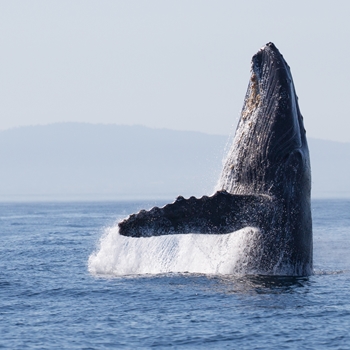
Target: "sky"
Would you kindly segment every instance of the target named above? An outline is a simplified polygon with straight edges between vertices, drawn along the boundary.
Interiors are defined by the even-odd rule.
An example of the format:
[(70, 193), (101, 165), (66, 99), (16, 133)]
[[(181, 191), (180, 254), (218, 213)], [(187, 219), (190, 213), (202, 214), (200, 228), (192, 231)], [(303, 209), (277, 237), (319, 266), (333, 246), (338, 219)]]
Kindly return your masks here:
[(348, 108), (350, 40), (350, 1), (299, 0), (289, 1), (266, 0), (262, 1), (154, 0), (67, 0), (0, 0), (0, 130), (22, 126), (63, 122), (80, 122), (112, 124), (143, 125), (148, 127), (198, 131), (213, 134), (230, 134), (237, 123), (250, 76), (250, 59), (268, 41), (275, 42), (291, 68), (308, 136), (333, 141), (350, 142), (350, 121)]

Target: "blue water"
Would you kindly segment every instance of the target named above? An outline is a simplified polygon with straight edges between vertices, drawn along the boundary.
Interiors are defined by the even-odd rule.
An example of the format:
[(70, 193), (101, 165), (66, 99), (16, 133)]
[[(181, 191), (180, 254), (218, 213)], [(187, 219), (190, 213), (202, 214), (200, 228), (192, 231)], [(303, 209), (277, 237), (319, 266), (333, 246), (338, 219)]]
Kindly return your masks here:
[[(155, 203), (128, 202), (110, 203), (16, 203), (0, 204), (0, 348), (13, 349), (55, 349), (166, 348), (193, 349), (197, 348), (230, 349), (350, 349), (350, 200), (314, 200), (313, 206), (315, 275), (305, 278), (230, 275), (229, 254), (236, 250), (231, 240), (208, 241), (209, 248), (205, 248), (205, 239), (183, 238), (175, 242), (172, 238), (156, 240), (121, 238), (115, 226), (117, 220), (136, 210)], [(196, 245), (195, 250), (187, 245)]]

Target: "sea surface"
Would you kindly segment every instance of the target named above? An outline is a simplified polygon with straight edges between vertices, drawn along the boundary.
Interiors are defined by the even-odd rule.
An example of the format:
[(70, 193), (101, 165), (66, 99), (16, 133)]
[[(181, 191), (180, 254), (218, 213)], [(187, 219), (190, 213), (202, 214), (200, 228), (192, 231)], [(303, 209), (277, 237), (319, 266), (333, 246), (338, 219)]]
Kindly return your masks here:
[(134, 211), (156, 204), (151, 202), (0, 203), (0, 348), (11, 349), (138, 349), (146, 348), (205, 349), (350, 349), (350, 200), (314, 200), (312, 204), (314, 235), (314, 275), (307, 277), (244, 275), (235, 272), (235, 254), (241, 249), (243, 232), (222, 236), (189, 235), (136, 239), (119, 236), (116, 222)]

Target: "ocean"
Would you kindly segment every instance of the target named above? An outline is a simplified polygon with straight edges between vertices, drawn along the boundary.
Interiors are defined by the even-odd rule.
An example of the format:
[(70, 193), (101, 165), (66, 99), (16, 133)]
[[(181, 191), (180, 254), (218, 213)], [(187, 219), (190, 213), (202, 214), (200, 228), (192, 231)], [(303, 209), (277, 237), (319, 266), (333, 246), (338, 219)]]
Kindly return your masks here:
[(148, 208), (161, 202), (136, 202), (0, 203), (0, 349), (144, 349), (152, 348), (197, 349), (350, 349), (350, 200), (319, 200), (312, 201), (314, 244), (314, 275), (307, 277), (265, 276), (240, 274), (235, 267), (244, 242), (244, 231), (222, 236), (185, 235), (145, 238), (128, 238), (120, 236), (116, 224), (120, 219), (142, 208)]

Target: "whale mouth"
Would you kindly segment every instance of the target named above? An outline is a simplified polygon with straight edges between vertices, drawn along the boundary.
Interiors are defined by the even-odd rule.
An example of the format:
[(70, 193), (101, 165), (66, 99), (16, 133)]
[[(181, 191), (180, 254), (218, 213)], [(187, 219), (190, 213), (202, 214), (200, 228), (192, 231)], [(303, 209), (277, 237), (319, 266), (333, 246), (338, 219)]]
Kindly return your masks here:
[(291, 82), (292, 80), (289, 66), (277, 48), (273, 43), (269, 42), (258, 51), (252, 58), (252, 65), (251, 69), (256, 75), (259, 81), (263, 79), (265, 74), (270, 75), (272, 71), (278, 71), (284, 75), (278, 77), (280, 80), (284, 78)]
[(251, 66), (251, 81), (253, 82), (252, 86), (258, 89), (259, 93), (259, 98), (268, 101), (276, 103), (281, 107), (293, 104), (296, 102), (290, 97), (296, 96), (291, 73), (289, 66), (277, 48), (273, 43), (269, 43), (264, 46), (252, 57)]

